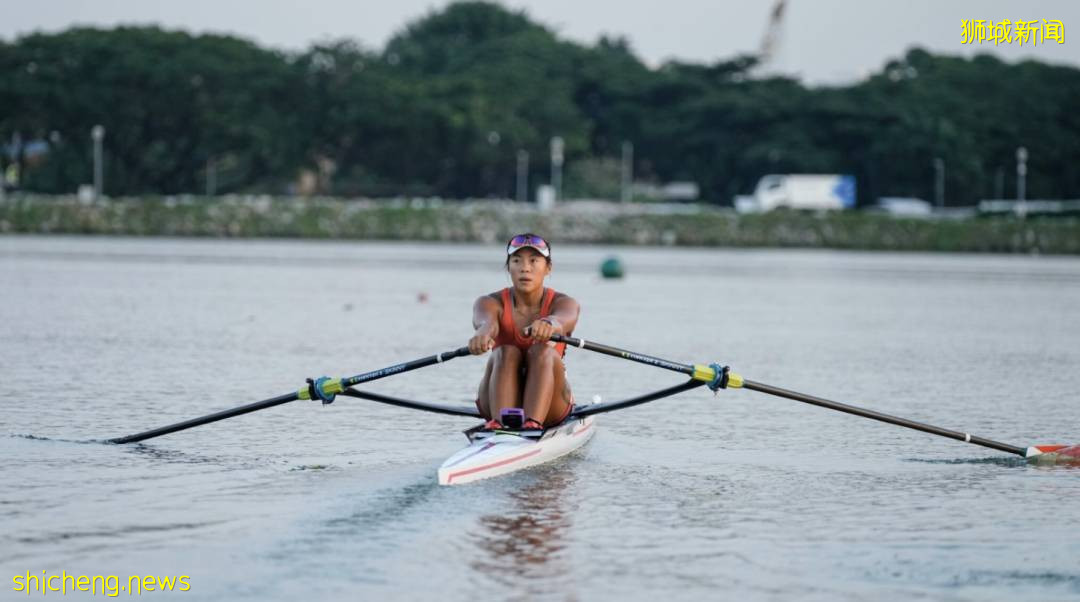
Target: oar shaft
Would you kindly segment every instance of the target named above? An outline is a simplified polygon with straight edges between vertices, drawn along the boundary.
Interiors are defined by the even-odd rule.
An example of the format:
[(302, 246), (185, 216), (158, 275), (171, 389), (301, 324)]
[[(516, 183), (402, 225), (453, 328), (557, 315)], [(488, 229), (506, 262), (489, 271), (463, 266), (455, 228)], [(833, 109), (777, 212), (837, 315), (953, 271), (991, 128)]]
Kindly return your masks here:
[[(230, 409), (127, 436), (108, 440), (112, 443), (122, 444), (136, 442), (164, 435), (287, 403), (300, 399), (309, 399), (309, 392), (305, 389), (296, 392)], [(334, 386), (340, 389), (443, 362), (470, 354), (468, 347), (461, 347), (452, 351), (441, 353), (335, 381)]]
[(618, 410), (642, 404), (673, 395), (705, 385), (703, 381), (692, 380), (664, 389), (624, 400), (604, 403), (585, 405), (572, 411), (573, 417), (581, 417)]
[(256, 411), (295, 401), (299, 398), (298, 392), (288, 394), (207, 415), (127, 436), (110, 440), (110, 443), (123, 444), (136, 442), (180, 431)]
[(554, 334), (550, 339), (558, 343), (565, 343), (569, 346), (576, 347), (624, 359), (694, 376), (695, 372), (694, 366), (671, 361), (659, 358), (584, 340), (569, 336)]
[(1022, 456), (1026, 456), (1026, 449), (992, 440), (919, 422), (849, 405), (834, 401), (744, 379), (742, 388), (748, 389), (794, 400), (887, 423), (949, 438)]
[(442, 414), (478, 418), (482, 417), (477, 409), (468, 407), (455, 406), (426, 402), (410, 400), (353, 389), (347, 389), (339, 394), (342, 395), (364, 399), (393, 406)]
[[(1026, 457), (1027, 449), (969, 434), (865, 409), (744, 379), (739, 374), (728, 373), (730, 380), (720, 386), (749, 389), (875, 420), (989, 448)], [(716, 376), (716, 364), (708, 366), (683, 364), (572, 337), (559, 335), (552, 335), (551, 340), (587, 350), (687, 374), (696, 380), (708, 382)]]
[(342, 388), (345, 388), (393, 375), (444, 362), (459, 357), (470, 355), (469, 347), (461, 347), (453, 351), (440, 353), (430, 356), (350, 377), (341, 379)]

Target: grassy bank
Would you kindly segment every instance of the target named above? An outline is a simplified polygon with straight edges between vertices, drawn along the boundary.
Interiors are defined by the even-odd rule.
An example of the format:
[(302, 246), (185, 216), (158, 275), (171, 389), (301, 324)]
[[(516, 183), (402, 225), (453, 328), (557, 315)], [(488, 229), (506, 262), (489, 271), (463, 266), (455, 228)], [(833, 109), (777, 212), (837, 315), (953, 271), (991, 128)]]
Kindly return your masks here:
[(277, 198), (158, 198), (116, 199), (87, 204), (70, 197), (18, 196), (0, 203), (0, 232), (213, 237), (262, 237), (491, 242), (525, 230), (547, 233), (560, 242), (741, 247), (793, 247), (880, 250), (1080, 254), (1080, 220), (1076, 218), (976, 218), (960, 220), (897, 219), (886, 216), (854, 212), (820, 215), (786, 212), (757, 215), (737, 215), (733, 212), (699, 207), (663, 207), (601, 203), (568, 203), (549, 213), (540, 213), (532, 207), (505, 202), (443, 202), (436, 200), (389, 201)]

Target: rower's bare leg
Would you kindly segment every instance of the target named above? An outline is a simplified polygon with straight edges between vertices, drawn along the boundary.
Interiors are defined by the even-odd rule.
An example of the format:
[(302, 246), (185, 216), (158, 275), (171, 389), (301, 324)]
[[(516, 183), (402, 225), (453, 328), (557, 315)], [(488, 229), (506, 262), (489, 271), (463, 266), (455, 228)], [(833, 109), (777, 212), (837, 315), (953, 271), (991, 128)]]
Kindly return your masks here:
[(485, 376), (485, 380), (481, 384), (480, 406), (489, 409), (488, 419), (501, 415), (499, 411), (505, 408), (522, 407), (522, 391), (520, 383), (521, 370), (523, 355), (520, 349), (512, 345), (503, 345), (494, 349)]
[(488, 392), (494, 363), (494, 358), (492, 355), (487, 363), (484, 374), (478, 388), (476, 408), (480, 411), (482, 417), (486, 420), (490, 420), (490, 405)]
[(566, 412), (572, 400), (570, 388), (566, 378), (563, 360), (553, 346), (533, 344), (527, 352), (527, 377), (524, 393), (524, 408), (526, 417), (542, 422), (545, 427), (553, 426)]

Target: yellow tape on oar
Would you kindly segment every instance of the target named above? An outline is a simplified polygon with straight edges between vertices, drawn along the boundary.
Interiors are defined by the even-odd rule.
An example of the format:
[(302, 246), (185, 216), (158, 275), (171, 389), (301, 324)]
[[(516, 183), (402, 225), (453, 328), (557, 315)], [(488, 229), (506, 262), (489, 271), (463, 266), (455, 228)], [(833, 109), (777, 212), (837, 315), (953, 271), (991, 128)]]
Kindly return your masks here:
[[(325, 377), (316, 380), (310, 385), (298, 391), (298, 398), (301, 400), (321, 399), (324, 403), (330, 403), (337, 394), (343, 392), (344, 388), (341, 379), (330, 379)], [(316, 397), (312, 398), (312, 391), (315, 386), (320, 390), (316, 393)], [(317, 395), (321, 392), (322, 396)]]
[[(717, 371), (712, 365), (695, 364), (692, 378), (701, 381), (708, 383), (712, 383), (717, 377)], [(727, 379), (726, 388), (741, 388), (743, 384), (743, 379), (740, 375), (729, 370), (727, 374)]]
[(710, 382), (715, 378), (716, 374), (715, 370), (708, 365), (696, 364), (694, 366), (694, 372), (692, 376), (693, 379), (705, 382)]

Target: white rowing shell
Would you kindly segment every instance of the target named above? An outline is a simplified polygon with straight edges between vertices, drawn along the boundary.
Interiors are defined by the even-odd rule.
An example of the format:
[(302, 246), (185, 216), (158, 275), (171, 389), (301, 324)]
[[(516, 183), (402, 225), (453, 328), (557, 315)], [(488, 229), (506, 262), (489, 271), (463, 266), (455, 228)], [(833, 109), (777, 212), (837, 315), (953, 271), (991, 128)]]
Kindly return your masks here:
[(547, 429), (539, 439), (514, 433), (500, 432), (491, 433), (471, 430), (466, 432), (471, 444), (448, 458), (438, 470), (439, 483), (443, 485), (458, 485), (501, 475), (547, 462), (572, 452), (586, 443), (594, 435), (593, 417), (569, 419), (556, 427)]

